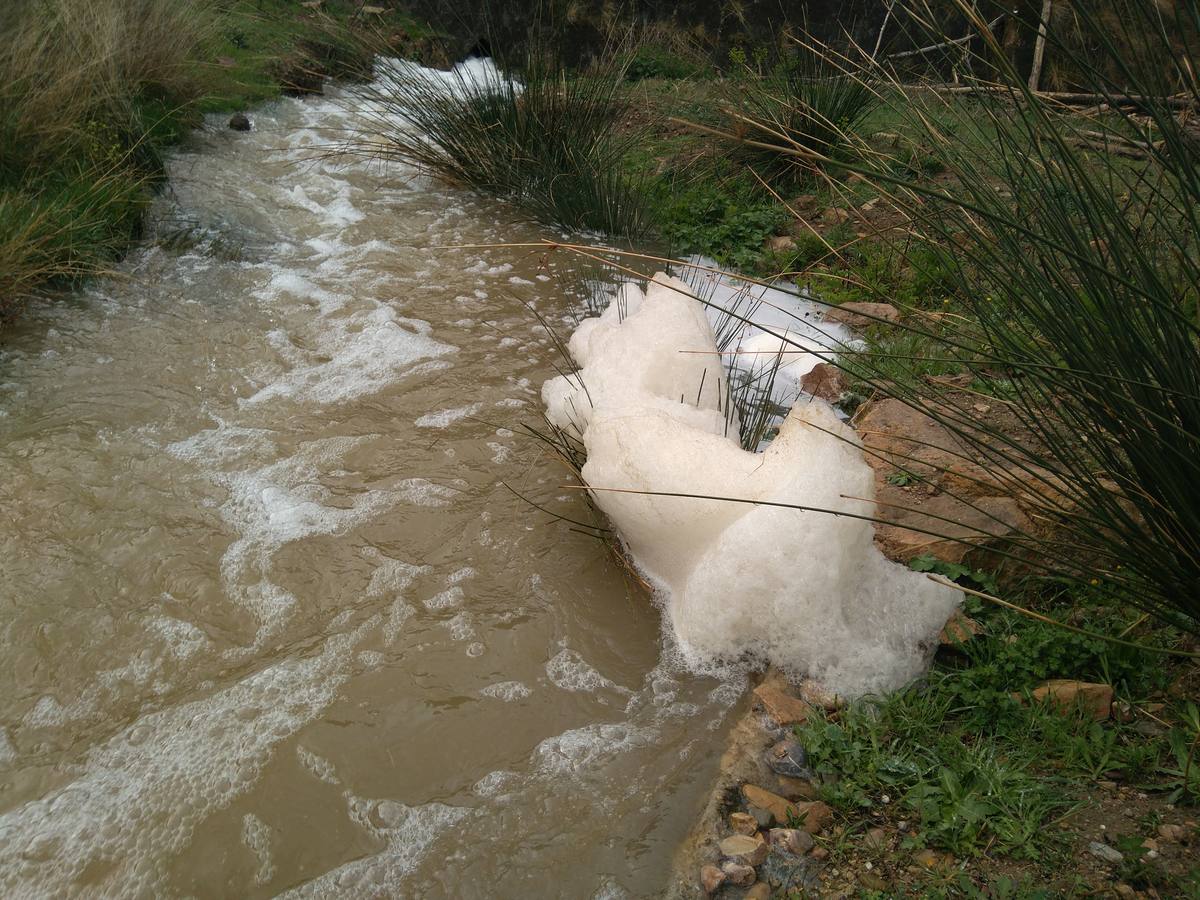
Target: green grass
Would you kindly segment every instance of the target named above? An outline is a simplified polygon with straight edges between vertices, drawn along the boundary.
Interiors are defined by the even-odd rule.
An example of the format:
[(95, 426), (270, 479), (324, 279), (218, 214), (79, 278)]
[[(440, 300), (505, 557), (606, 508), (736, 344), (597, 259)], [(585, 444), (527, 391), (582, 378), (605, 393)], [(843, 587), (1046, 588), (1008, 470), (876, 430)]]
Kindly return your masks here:
[[(1072, 833), (1056, 826), (1089, 801), (1098, 780), (1113, 780), (1154, 792), (1174, 802), (1200, 800), (1200, 776), (1184, 792), (1179, 784), (1179, 748), (1194, 739), (1200, 727), (1193, 704), (1169, 698), (1168, 688), (1184, 669), (1164, 656), (1081, 635), (995, 607), (968, 600), (968, 612), (983, 625), (983, 633), (942, 654), (925, 680), (886, 697), (861, 699), (834, 713), (820, 714), (795, 730), (823, 784), (821, 793), (849, 827), (884, 810), (889, 820), (910, 820), (907, 849), (932, 848), (960, 857), (1001, 856), (1033, 863), (1043, 885), (1056, 882)], [(1170, 733), (1148, 736), (1133, 722), (1096, 722), (1081, 713), (1065, 714), (1019, 699), (1043, 681), (1057, 676), (1113, 684), (1117, 699), (1138, 706), (1153, 698), (1168, 698), (1168, 708), (1158, 715), (1176, 723)], [(1049, 598), (1041, 611), (1065, 617), (1090, 630), (1117, 635), (1129, 624), (1114, 597), (1101, 589)], [(984, 574), (925, 560), (922, 565), (964, 578), (964, 584), (986, 588), (991, 580)], [(1159, 629), (1138, 638), (1155, 646), (1170, 645), (1179, 635)]]

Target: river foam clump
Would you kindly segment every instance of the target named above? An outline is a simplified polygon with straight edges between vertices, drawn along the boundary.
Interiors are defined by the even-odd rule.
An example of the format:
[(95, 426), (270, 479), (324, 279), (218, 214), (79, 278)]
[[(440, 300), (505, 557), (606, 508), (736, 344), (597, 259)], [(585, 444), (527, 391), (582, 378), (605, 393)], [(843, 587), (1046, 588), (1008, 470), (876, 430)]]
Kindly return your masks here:
[[(886, 559), (874, 546), (869, 517), (874, 515), (873, 476), (854, 433), (824, 401), (800, 399), (783, 422), (777, 437), (760, 454), (742, 450), (730, 425), (724, 374), (709, 319), (684, 282), (659, 274), (643, 290), (628, 283), (600, 317), (583, 320), (568, 345), (580, 371), (547, 381), (542, 390), (550, 422), (582, 440), (588, 454), (582, 477), (594, 490), (595, 503), (610, 517), (638, 565), (657, 588), (679, 652), (691, 669), (709, 670), (748, 657), (773, 663), (792, 675), (813, 677), (826, 688), (846, 697), (897, 688), (922, 672), (939, 630), (962, 596)], [(622, 489), (750, 500), (756, 503), (625, 493)], [(795, 504), (810, 510), (755, 504)]]

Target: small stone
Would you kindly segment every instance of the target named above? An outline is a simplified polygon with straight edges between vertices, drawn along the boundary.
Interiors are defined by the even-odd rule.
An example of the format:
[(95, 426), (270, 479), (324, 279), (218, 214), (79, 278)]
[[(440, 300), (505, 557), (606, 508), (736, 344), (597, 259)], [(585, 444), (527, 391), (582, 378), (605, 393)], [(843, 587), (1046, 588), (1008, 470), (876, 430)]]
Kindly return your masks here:
[(780, 794), (790, 800), (815, 800), (819, 795), (819, 789), (811, 780), (804, 778), (792, 778), (781, 775), (778, 780)]
[(733, 835), (719, 842), (719, 848), (722, 855), (735, 861), (752, 866), (760, 865), (765, 859), (769, 851), (769, 846), (766, 842), (757, 836)]
[(757, 832), (759, 825), (754, 816), (750, 814), (742, 812), (733, 812), (729, 818), (729, 824), (731, 829), (736, 834), (751, 836)]
[(787, 252), (796, 250), (797, 245), (795, 239), (788, 235), (775, 235), (767, 239), (767, 249), (776, 252)]
[(815, 842), (811, 834), (801, 829), (776, 828), (769, 831), (769, 840), (772, 846), (794, 855), (803, 855), (813, 849)]
[(251, 123), (247, 116), (242, 113), (234, 113), (228, 121), (228, 127), (233, 130), (245, 132), (251, 130)]
[(980, 624), (958, 610), (954, 611), (939, 634), (939, 642), (942, 646), (951, 647), (963, 644), (982, 631)]
[(907, 833), (910, 827), (910, 823), (906, 820), (902, 820), (897, 823), (897, 828), (900, 833)]
[(886, 833), (883, 828), (872, 828), (865, 835), (862, 842), (864, 847), (869, 850), (875, 852), (881, 852), (886, 848), (888, 841)]
[(1118, 883), (1115, 887), (1115, 891), (1119, 897), (1137, 897), (1137, 892), (1131, 885), (1124, 883)]
[(790, 695), (774, 683), (765, 683), (758, 686), (754, 691), (755, 698), (769, 717), (780, 727), (787, 727), (805, 722), (812, 711), (811, 706), (803, 700)]
[(1155, 852), (1159, 851), (1159, 844), (1152, 838), (1146, 838), (1141, 845), (1144, 849), (1151, 852)]
[(700, 872), (700, 877), (701, 885), (706, 894), (710, 895), (716, 892), (724, 882), (726, 878), (725, 873), (719, 868), (710, 864), (701, 867)]
[(823, 211), (821, 217), (822, 221), (828, 224), (834, 225), (843, 223), (849, 219), (850, 214), (847, 210), (835, 207), (831, 207)]
[(771, 896), (771, 890), (769, 885), (765, 883), (757, 883), (748, 890), (745, 894), (743, 900), (770, 900)]
[(764, 760), (775, 773), (782, 776), (801, 779), (811, 774), (807, 767), (807, 757), (804, 748), (795, 741), (780, 741), (771, 747), (764, 755)]
[(829, 852), (827, 848), (819, 846), (816, 846), (810, 853), (811, 857), (817, 860), (823, 860), (829, 857)]
[(1100, 788), (1105, 790), (1112, 791), (1117, 790), (1117, 785), (1115, 781), (1103, 780), (1097, 783)]
[(753, 884), (756, 879), (755, 868), (751, 865), (730, 861), (723, 864), (721, 868), (727, 883), (738, 886), (745, 886)]
[(1108, 845), (1097, 841), (1089, 842), (1088, 851), (1094, 856), (1109, 864), (1118, 864), (1122, 862), (1124, 858), (1122, 853)]
[(1114, 690), (1110, 685), (1084, 682), (1066, 679), (1055, 679), (1046, 682), (1034, 690), (1031, 695), (1034, 701), (1049, 702), (1059, 713), (1071, 713), (1078, 707), (1096, 721), (1102, 721), (1110, 717)]

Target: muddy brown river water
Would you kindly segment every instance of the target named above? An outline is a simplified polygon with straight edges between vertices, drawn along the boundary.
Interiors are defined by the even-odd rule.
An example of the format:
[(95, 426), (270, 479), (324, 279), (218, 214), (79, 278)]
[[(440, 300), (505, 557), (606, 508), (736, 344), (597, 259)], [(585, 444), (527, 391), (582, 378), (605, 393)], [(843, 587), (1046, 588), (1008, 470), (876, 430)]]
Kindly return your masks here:
[(670, 662), (657, 611), (598, 542), (518, 501), (503, 483), (567, 515), (586, 516), (579, 498), (560, 489), (563, 469), (518, 430), (540, 416), (539, 390), (558, 354), (521, 299), (554, 321), (570, 319), (573, 304), (537, 253), (431, 248), (543, 236), (503, 207), (378, 164), (317, 159), (312, 149), (339, 138), (348, 116), (334, 96), (281, 102), (260, 110), (248, 135), (211, 123), (170, 162), (171, 182), (153, 217), (156, 239), (131, 255), (117, 273), (60, 302), (35, 305), (0, 345), (0, 889), (2, 897), (655, 897), (667, 882), (671, 857), (707, 787), (741, 683), (694, 677)]

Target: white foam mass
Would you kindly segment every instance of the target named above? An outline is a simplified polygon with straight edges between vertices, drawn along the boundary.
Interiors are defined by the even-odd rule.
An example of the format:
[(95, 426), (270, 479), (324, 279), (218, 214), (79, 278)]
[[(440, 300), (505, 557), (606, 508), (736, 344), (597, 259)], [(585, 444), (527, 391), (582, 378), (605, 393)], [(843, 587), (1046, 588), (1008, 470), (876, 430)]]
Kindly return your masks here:
[(873, 516), (873, 477), (854, 432), (821, 400), (804, 400), (791, 409), (776, 438), (760, 454), (742, 450), (722, 408), (725, 377), (709, 320), (684, 283), (659, 274), (645, 292), (629, 283), (600, 317), (583, 320), (568, 344), (580, 371), (547, 381), (542, 392), (550, 421), (580, 437), (588, 454), (582, 477), (592, 487), (693, 494), (804, 506), (835, 513), (712, 500), (594, 491), (595, 502), (611, 518), (635, 560), (659, 590), (667, 622), (684, 661), (693, 669), (706, 670), (747, 656), (775, 664), (793, 676), (810, 676), (844, 697), (896, 688), (922, 672), (937, 633), (962, 596), (886, 559), (874, 546), (872, 525), (863, 517)]

